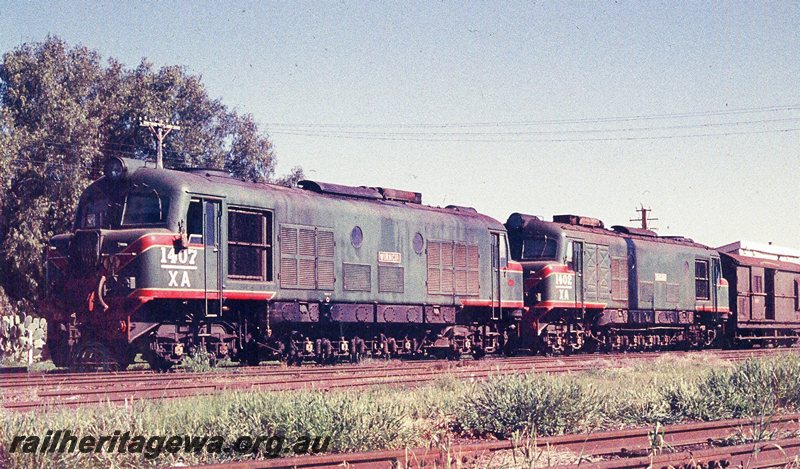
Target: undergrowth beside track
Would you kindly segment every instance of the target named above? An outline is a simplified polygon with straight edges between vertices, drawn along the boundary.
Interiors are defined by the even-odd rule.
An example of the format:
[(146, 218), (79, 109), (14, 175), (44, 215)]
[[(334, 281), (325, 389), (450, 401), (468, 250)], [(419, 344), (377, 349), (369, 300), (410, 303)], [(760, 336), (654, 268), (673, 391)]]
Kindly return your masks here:
[(507, 439), (517, 431), (548, 435), (683, 421), (752, 417), (797, 410), (800, 406), (800, 357), (796, 352), (782, 356), (750, 360), (736, 364), (701, 357), (681, 358), (666, 356), (656, 361), (619, 369), (606, 369), (559, 376), (531, 374), (494, 377), (484, 381), (460, 381), (446, 376), (430, 385), (411, 389), (389, 388), (327, 392), (278, 392), (228, 393), (159, 402), (145, 401), (123, 406), (111, 405), (23, 414), (4, 411), (0, 418), (0, 467), (129, 467), (177, 465), (251, 458), (249, 454), (162, 453), (151, 460), (139, 454), (100, 453), (84, 454), (9, 454), (9, 448), (14, 435), (44, 435), (49, 430), (69, 430), (75, 435), (112, 435), (116, 431), (145, 436), (170, 435), (219, 435), (231, 440), (243, 435), (251, 436), (281, 434), (290, 442), (304, 435), (331, 437), (327, 451), (356, 451), (429, 445), (436, 447), (448, 446), (454, 438), (493, 436)]

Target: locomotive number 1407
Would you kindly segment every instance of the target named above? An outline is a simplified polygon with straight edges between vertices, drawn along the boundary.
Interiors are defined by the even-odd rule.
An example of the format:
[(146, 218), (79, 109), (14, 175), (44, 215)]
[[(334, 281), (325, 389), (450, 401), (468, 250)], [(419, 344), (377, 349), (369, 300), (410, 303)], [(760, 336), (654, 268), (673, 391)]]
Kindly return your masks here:
[(189, 265), (196, 266), (196, 259), (198, 253), (196, 249), (184, 249), (177, 253), (176, 253), (174, 248), (161, 246), (161, 265), (168, 265), (170, 264), (175, 265)]
[(186, 249), (176, 253), (174, 248), (170, 247), (161, 247), (161, 259), (160, 263), (162, 269), (167, 269), (169, 276), (168, 287), (191, 288), (191, 282), (190, 277), (187, 271), (198, 269), (197, 262), (198, 251), (195, 249)]

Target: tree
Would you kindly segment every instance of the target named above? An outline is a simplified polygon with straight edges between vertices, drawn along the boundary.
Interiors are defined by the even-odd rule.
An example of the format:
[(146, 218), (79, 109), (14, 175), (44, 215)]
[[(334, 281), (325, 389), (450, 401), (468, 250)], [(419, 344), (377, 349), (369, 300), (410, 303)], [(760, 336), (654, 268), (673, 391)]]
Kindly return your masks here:
[(113, 58), (104, 63), (97, 52), (81, 46), (71, 48), (57, 37), (49, 37), (41, 43), (25, 44), (3, 55), (0, 65), (0, 283), (11, 297), (34, 299), (40, 294), (44, 273), (43, 253), (49, 236), (69, 229), (80, 194), (99, 173), (108, 154), (144, 159), (155, 159), (156, 145), (148, 130), (138, 126), (141, 118), (178, 122), (182, 128), (169, 136), (164, 145), (165, 167), (196, 166), (223, 168), (242, 178), (254, 181), (271, 181), (274, 177), (275, 158), (271, 142), (249, 115), (242, 115), (209, 97), (199, 76), (189, 75), (182, 66), (166, 66), (157, 70), (145, 59), (135, 69), (128, 69)]
[(274, 183), (290, 187), (296, 187), (299, 181), (305, 179), (305, 174), (303, 169), (299, 166), (296, 166), (291, 169), (289, 173), (277, 179)]

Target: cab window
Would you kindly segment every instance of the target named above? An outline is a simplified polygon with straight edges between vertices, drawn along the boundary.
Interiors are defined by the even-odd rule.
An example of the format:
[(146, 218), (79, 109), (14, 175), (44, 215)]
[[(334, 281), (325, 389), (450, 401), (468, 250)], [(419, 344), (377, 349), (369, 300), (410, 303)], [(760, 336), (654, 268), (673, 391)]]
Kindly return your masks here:
[(94, 229), (107, 228), (109, 223), (109, 218), (108, 214), (109, 208), (109, 201), (103, 196), (98, 196), (88, 200), (86, 200), (81, 210), (78, 224), (79, 228), (88, 229)]
[(126, 198), (122, 221), (122, 225), (131, 226), (160, 224), (165, 222), (167, 216), (169, 199), (160, 197), (155, 190), (137, 190), (129, 193)]
[(523, 251), (522, 256), (523, 260), (555, 260), (557, 253), (557, 243), (555, 239), (544, 236), (540, 236), (541, 237), (528, 238), (523, 241)]

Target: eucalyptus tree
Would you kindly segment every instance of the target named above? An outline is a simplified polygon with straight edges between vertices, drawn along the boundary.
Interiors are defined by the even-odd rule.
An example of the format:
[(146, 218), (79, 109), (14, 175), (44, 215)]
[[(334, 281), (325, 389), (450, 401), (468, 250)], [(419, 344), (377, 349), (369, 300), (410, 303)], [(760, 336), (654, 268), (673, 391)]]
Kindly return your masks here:
[[(41, 295), (44, 276), (44, 253), (48, 237), (69, 228), (80, 193), (98, 175), (107, 156), (116, 155), (142, 159), (155, 158), (156, 145), (148, 130), (139, 125), (142, 118), (180, 123), (181, 131), (170, 134), (164, 145), (165, 167), (192, 166), (225, 168), (239, 177), (255, 181), (273, 181), (276, 161), (271, 141), (250, 115), (241, 114), (209, 96), (199, 76), (191, 74), (181, 66), (156, 67), (144, 58), (135, 68), (128, 68), (113, 58), (104, 60), (98, 52), (83, 46), (71, 47), (57, 37), (48, 37), (42, 42), (25, 44), (4, 54), (0, 63), (0, 285), (12, 298), (34, 300)], [(284, 179), (288, 184), (297, 178), (298, 172), (294, 171)]]

